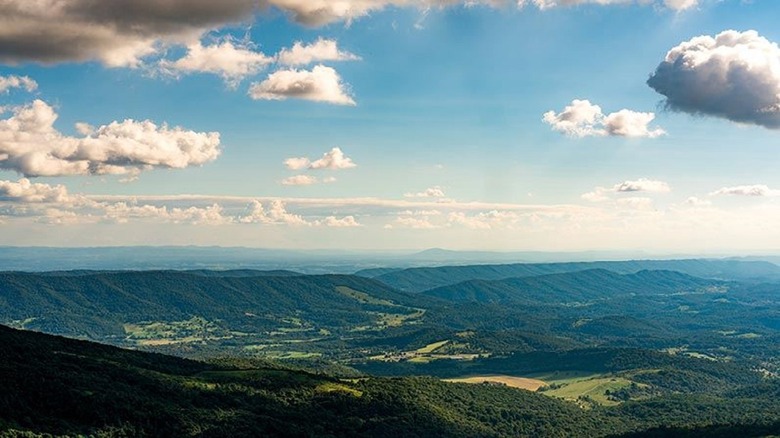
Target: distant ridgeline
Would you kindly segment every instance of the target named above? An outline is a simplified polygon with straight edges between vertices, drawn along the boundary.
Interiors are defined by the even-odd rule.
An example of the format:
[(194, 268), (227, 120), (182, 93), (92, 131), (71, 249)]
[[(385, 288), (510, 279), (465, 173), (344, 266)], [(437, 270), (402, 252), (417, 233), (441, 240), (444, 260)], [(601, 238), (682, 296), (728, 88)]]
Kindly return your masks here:
[[(195, 362), (8, 329), (0, 329), (0, 344), (10, 354), (0, 354), (0, 382), (14, 382), (0, 394), (0, 430), (76, 435), (125, 436), (233, 436), (284, 435), (383, 436), (597, 436), (644, 433), (650, 436), (708, 434), (718, 436), (778, 434), (780, 355), (780, 267), (770, 263), (724, 260), (682, 260), (455, 266), (361, 271), (354, 275), (304, 275), (288, 270), (261, 271), (249, 270), (0, 272), (0, 324), (130, 348), (210, 361)], [(505, 386), (524, 381), (533, 382), (537, 393)], [(484, 376), (492, 385), (444, 383), (437, 379), (477, 382)], [(365, 376), (431, 376), (426, 378), (361, 378)], [(24, 376), (49, 376), (36, 381)]]
[(494, 280), (517, 277), (526, 277), (579, 271), (593, 269), (602, 269), (622, 274), (638, 272), (644, 270), (663, 270), (674, 271), (698, 277), (725, 280), (780, 281), (780, 266), (768, 262), (756, 261), (692, 259), (688, 260), (643, 260), (565, 263), (514, 264), (454, 266), (412, 268), (397, 270), (363, 270), (355, 274), (379, 280), (395, 288), (412, 292), (417, 292), (470, 280)]

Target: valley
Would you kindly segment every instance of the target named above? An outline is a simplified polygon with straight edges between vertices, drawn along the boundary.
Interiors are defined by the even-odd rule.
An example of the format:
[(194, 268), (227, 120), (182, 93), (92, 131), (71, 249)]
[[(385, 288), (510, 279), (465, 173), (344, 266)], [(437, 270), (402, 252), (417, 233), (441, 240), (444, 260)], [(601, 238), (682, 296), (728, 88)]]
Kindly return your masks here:
[[(293, 272), (231, 271), (92, 271), (36, 273), (0, 272), (0, 323), (28, 332), (43, 332), (136, 350), (101, 350), (129, 355), (154, 353), (185, 358), (202, 370), (181, 382), (190, 390), (213, 391), (228, 383), (252, 394), (276, 390), (253, 387), (258, 378), (264, 385), (306, 374), (306, 379), (323, 379), (306, 387), (301, 414), (321, 397), (363, 400), (383, 385), (410, 385), (443, 394), (468, 392), (492, 411), (477, 421), (470, 410), (452, 411), (451, 401), (442, 406), (456, 423), (442, 436), (516, 436), (511, 430), (531, 430), (552, 420), (557, 431), (582, 429), (581, 421), (605, 425), (617, 420), (624, 428), (583, 428), (591, 436), (648, 431), (656, 427), (705, 427), (746, 422), (771, 428), (780, 410), (774, 398), (780, 372), (780, 283), (766, 282), (767, 266), (745, 262), (744, 272), (733, 262), (682, 261), (680, 271), (641, 269), (658, 263), (630, 261), (571, 271), (572, 265), (448, 267), (425, 269), (431, 282), (451, 281), (426, 290), (402, 291), (380, 280), (358, 275), (301, 275)], [(578, 415), (545, 420), (496, 411), (503, 401), (534, 394), (535, 403), (551, 403)], [(452, 269), (477, 275), (498, 270), (547, 271), (539, 275), (463, 281)], [(711, 276), (699, 277), (686, 273), (694, 268)], [(408, 274), (417, 279), (420, 273), (413, 268)], [(405, 271), (391, 271), (396, 279)], [(108, 359), (122, 366), (124, 359)]]

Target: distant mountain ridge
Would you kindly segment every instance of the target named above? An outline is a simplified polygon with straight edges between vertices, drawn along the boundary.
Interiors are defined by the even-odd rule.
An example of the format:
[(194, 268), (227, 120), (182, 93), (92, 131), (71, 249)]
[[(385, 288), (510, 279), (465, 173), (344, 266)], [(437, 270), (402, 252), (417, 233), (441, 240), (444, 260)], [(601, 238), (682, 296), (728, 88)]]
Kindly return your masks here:
[(633, 274), (620, 274), (604, 269), (587, 270), (530, 277), (511, 278), (499, 280), (472, 280), (428, 290), (421, 294), (458, 302), (549, 304), (562, 304), (612, 298), (625, 295), (664, 294), (694, 290), (709, 287), (715, 287), (725, 282), (703, 279), (672, 271), (650, 271), (646, 270)]
[(380, 273), (373, 278), (397, 289), (412, 292), (419, 292), (471, 280), (497, 280), (509, 278), (529, 277), (594, 269), (602, 269), (621, 274), (628, 274), (646, 270), (659, 270), (674, 271), (697, 277), (724, 280), (752, 280), (757, 281), (780, 280), (780, 266), (768, 262), (752, 261), (691, 259), (687, 260), (645, 260), (528, 264), (503, 264), (409, 268), (401, 270)]

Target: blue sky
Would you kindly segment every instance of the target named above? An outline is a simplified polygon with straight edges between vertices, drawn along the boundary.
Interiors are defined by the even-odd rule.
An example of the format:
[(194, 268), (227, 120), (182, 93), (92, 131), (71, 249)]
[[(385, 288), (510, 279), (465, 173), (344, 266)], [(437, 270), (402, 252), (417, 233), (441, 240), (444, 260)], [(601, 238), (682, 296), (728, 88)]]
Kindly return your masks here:
[(278, 248), (419, 249), (430, 247), (499, 250), (639, 250), (694, 253), (770, 251), (780, 248), (780, 156), (777, 152), (780, 130), (780, 32), (776, 25), (780, 3), (736, 0), (574, 1), (481, 2), (386, 0), (303, 1), (299, 0), (229, 0), (216, 7), (200, 0), (119, 1), (114, 11), (99, 11), (84, 1), (48, 0), (33, 4), (19, 0), (0, 7), (0, 245), (237, 245)]

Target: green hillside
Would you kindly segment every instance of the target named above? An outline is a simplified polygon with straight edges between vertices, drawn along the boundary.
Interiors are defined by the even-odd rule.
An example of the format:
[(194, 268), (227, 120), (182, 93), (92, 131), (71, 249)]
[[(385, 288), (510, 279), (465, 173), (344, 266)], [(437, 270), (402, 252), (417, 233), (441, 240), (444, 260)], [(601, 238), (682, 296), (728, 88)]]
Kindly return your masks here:
[(659, 429), (684, 431), (741, 430), (744, 437), (777, 432), (780, 415), (777, 381), (746, 387), (728, 398), (709, 396), (672, 396), (625, 403), (615, 407), (588, 408), (550, 396), (499, 385), (446, 383), (426, 377), (341, 379), (289, 369), (265, 366), (208, 364), (155, 354), (136, 352), (86, 342), (0, 327), (0, 343), (4, 351), (0, 358), (0, 437), (86, 436), (115, 437), (223, 437), (288, 436), (377, 437), (382, 436), (435, 437), (586, 437), (646, 433), (656, 437)]

